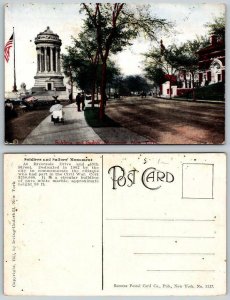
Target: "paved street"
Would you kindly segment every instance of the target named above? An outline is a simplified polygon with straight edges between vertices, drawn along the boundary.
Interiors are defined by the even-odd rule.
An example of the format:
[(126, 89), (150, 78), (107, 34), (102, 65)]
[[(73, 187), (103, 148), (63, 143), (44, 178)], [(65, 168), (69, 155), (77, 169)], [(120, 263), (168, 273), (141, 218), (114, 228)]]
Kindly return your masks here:
[[(158, 99), (124, 98), (117, 100), (109, 100), (106, 109), (107, 118), (113, 120), (108, 124), (91, 126), (86, 122), (84, 111), (78, 112), (75, 103), (64, 107), (65, 117), (65, 125), (60, 124), (54, 125), (50, 119), (50, 115), (41, 122), (27, 137), (23, 143), (26, 144), (147, 144), (219, 144), (224, 142), (224, 103), (206, 103), (170, 100)], [(86, 107), (91, 107), (87, 100)]]
[(106, 113), (109, 117), (123, 126), (157, 144), (219, 144), (224, 142), (224, 125), (225, 121), (224, 112), (224, 103), (208, 103), (155, 99), (125, 98), (120, 100), (110, 100), (106, 109)]

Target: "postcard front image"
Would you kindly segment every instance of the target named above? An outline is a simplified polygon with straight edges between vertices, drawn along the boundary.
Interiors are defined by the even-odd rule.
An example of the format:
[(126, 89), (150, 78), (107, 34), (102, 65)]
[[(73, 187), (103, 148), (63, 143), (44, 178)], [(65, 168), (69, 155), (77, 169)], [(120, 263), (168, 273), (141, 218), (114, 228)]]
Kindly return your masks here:
[(5, 69), (5, 144), (51, 144), (55, 145), (102, 144), (224, 144), (225, 138), (225, 5), (212, 3), (201, 4), (181, 3), (159, 3), (142, 5), (113, 3), (79, 4), (10, 3), (5, 6), (5, 45), (4, 49)]

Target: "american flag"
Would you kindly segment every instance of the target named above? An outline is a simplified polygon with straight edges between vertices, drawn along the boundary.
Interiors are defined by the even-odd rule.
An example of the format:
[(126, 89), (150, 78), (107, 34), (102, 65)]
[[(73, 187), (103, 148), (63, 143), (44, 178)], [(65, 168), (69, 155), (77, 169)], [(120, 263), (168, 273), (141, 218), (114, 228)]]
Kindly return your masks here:
[(14, 35), (13, 33), (9, 40), (6, 44), (4, 48), (4, 55), (6, 62), (8, 62), (10, 57), (10, 50), (13, 45), (13, 41)]

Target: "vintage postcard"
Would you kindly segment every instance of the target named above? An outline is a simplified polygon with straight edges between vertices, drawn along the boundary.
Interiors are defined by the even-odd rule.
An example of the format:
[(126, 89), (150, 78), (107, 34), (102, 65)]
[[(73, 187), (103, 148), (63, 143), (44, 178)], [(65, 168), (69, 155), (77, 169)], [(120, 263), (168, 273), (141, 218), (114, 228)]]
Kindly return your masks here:
[(63, 295), (67, 296), (104, 295), (116, 296), (121, 295), (141, 295), (152, 296), (161, 295), (190, 296), (201, 295), (206, 296), (223, 295), (226, 291), (226, 155), (219, 153), (189, 153), (171, 154), (145, 153), (123, 154), (76, 154), (72, 153), (60, 154), (25, 154), (4, 154), (4, 291), (6, 295)]
[(223, 144), (225, 140), (225, 5), (218, 3), (159, 3), (140, 4), (116, 3), (97, 3), (67, 4), (24, 3), (20, 1), (5, 6), (5, 144), (54, 144), (58, 145), (97, 144)]

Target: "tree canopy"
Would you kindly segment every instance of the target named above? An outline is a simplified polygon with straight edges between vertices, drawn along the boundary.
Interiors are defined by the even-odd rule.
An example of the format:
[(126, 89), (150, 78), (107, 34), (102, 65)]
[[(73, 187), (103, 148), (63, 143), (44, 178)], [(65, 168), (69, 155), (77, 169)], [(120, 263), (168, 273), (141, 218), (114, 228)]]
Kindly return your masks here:
[(146, 79), (139, 75), (130, 75), (123, 78), (123, 86), (129, 94), (136, 93), (147, 92), (149, 89), (149, 85), (146, 80)]
[(84, 3), (82, 6), (82, 11), (86, 13), (87, 18), (85, 23), (88, 28), (94, 32), (97, 44), (97, 48), (102, 64), (101, 73), (102, 71), (100, 91), (101, 95), (100, 112), (100, 117), (102, 118), (104, 114), (105, 103), (106, 99), (107, 67), (107, 61), (110, 53), (116, 53), (122, 50), (126, 46), (131, 44), (132, 40), (138, 36), (142, 32), (150, 38), (156, 40), (158, 31), (169, 29), (169, 24), (166, 20), (152, 16), (150, 12), (149, 7), (145, 5), (141, 6), (130, 6), (124, 3), (104, 3), (88, 4)]
[(207, 25), (205, 25), (209, 30), (209, 34), (212, 35), (214, 34), (215, 35), (219, 38), (221, 38), (224, 42), (225, 40), (225, 17), (223, 14), (222, 16), (214, 18), (215, 19), (211, 22), (205, 24)]
[[(179, 45), (173, 44), (167, 47), (164, 46), (162, 40), (160, 47), (156, 48), (157, 47), (152, 48), (146, 55), (145, 68), (146, 76), (150, 79), (154, 81), (157, 86), (168, 80), (170, 84), (175, 83), (175, 75), (181, 72), (184, 76), (186, 82), (186, 74), (188, 73), (192, 76), (193, 88), (194, 86), (194, 79), (195, 73), (198, 69), (198, 58), (197, 51), (201, 48), (208, 46), (208, 39), (201, 36), (193, 40), (189, 40)], [(170, 89), (170, 98), (171, 96), (171, 87)]]

